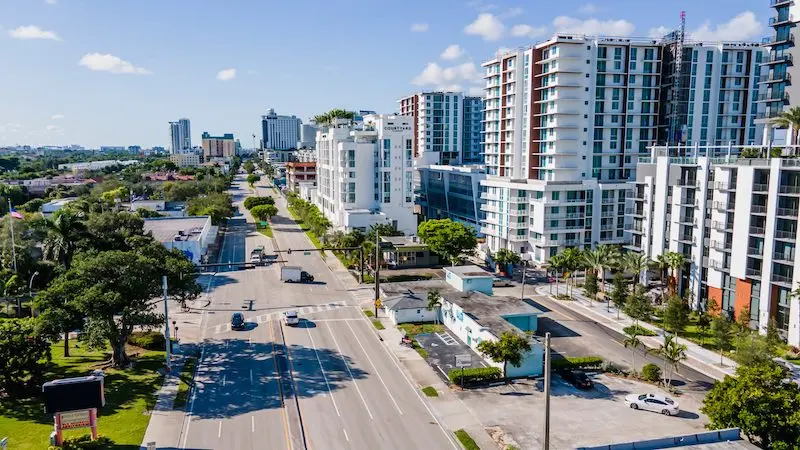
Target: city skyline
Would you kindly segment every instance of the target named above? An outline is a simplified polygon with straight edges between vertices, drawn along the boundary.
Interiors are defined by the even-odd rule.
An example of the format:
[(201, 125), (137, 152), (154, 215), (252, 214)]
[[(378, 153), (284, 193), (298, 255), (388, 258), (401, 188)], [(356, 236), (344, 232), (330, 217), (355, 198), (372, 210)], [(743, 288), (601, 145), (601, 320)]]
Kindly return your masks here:
[[(0, 58), (16, 63), (0, 75), (4, 104), (0, 112), (0, 145), (113, 145), (170, 146), (163, 125), (176, 117), (189, 117), (195, 124), (193, 142), (206, 130), (228, 129), (250, 146), (248, 136), (259, 132), (260, 118), (269, 108), (304, 119), (334, 107), (356, 109), (366, 107), (386, 114), (398, 111), (397, 99), (421, 90), (459, 90), (467, 94), (479, 94), (483, 86), (481, 64), (501, 48), (513, 48), (539, 42), (555, 32), (639, 36), (658, 35), (676, 26), (680, 9), (688, 10), (688, 31), (694, 39), (755, 41), (770, 33), (766, 26), (770, 10), (746, 1), (663, 4), (631, 4), (621, 1), (599, 5), (578, 1), (526, 8), (518, 2), (447, 1), (420, 9), (412, 2), (386, 6), (388, 21), (369, 20), (368, 4), (347, 6), (319, 3), (311, 16), (300, 5), (282, 4), (274, 8), (250, 2), (227, 5), (176, 3), (162, 6), (158, 16), (150, 8), (134, 5), (79, 4), (68, 0), (27, 2), (11, 1), (0, 4)], [(340, 51), (319, 44), (332, 22), (337, 24), (343, 40), (359, 43), (346, 51), (369, 55), (371, 64), (342, 64)], [(239, 22), (231, 32), (210, 36), (195, 24), (217, 19), (223, 13)], [(285, 37), (264, 47), (263, 33), (250, 32), (257, 27)], [(180, 12), (186, 20), (171, 20)], [(307, 26), (295, 27), (303, 19)]]

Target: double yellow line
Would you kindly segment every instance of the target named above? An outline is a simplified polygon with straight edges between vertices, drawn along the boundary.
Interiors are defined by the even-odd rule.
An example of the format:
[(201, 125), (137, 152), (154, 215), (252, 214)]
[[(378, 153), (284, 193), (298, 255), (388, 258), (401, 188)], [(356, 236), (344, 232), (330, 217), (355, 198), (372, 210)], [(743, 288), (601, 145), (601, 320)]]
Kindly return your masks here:
[(292, 448), (289, 431), (288, 420), (285, 409), (284, 397), (281, 379), (281, 374), (277, 362), (277, 355), (275, 347), (274, 321), (271, 321), (269, 328), (272, 347), (272, 357), (275, 367), (275, 372), (278, 377), (278, 384), (280, 400), (280, 408), (284, 429), (285, 438), (288, 450), (292, 450)]

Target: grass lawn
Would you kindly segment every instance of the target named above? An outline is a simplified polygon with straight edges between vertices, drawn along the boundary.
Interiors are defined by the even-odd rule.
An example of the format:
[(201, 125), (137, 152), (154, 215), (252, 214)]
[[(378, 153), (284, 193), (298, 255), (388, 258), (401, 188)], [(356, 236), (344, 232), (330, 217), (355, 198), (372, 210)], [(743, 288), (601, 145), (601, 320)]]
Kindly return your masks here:
[(290, 214), (298, 226), (304, 231), (311, 241), (314, 246), (319, 249), (323, 247), (317, 237), (303, 221), (297, 217), (291, 209), (289, 209)]
[(462, 429), (460, 429), (455, 432), (455, 434), (464, 449), (469, 450), (480, 450), (480, 448), (467, 432)]
[(627, 334), (632, 334), (635, 330), (637, 335), (642, 336), (656, 336), (656, 333), (650, 330), (639, 325), (633, 325), (626, 327), (622, 330)]
[(187, 401), (190, 388), (193, 384), (194, 371), (196, 364), (196, 357), (188, 357), (180, 374), (180, 380), (176, 397), (174, 401), (173, 409), (181, 409), (185, 407)]
[(370, 318), (374, 317), (374, 315), (373, 311), (366, 309), (364, 309), (363, 312), (366, 316)]
[(444, 325), (438, 324), (416, 323), (404, 323), (397, 326), (402, 330), (404, 330), (409, 337), (414, 338), (417, 334), (430, 333), (436, 333), (443, 332), (445, 329)]
[[(120, 449), (139, 449), (150, 418), (148, 412), (155, 403), (157, 389), (161, 386), (162, 376), (155, 371), (164, 366), (164, 353), (157, 351), (143, 351), (136, 359), (134, 368), (127, 370), (106, 369), (105, 390), (106, 406), (99, 410), (99, 433), (112, 439)], [(53, 429), (53, 417), (43, 412), (43, 402), (38, 398), (0, 402), (0, 435), (9, 437), (9, 448), (16, 450), (36, 450), (48, 448), (50, 433)], [(63, 358), (63, 343), (55, 343), (52, 350), (53, 358), (47, 379), (87, 375), (91, 371), (110, 358), (106, 352), (87, 351), (82, 348), (70, 348), (71, 358)], [(89, 433), (88, 429), (64, 431), (65, 438)]]
[(438, 397), (438, 393), (435, 388), (434, 389), (431, 385), (426, 387), (422, 388), (422, 392), (428, 397)]
[(383, 324), (378, 320), (373, 318), (372, 323), (377, 330), (384, 330), (385, 328)]
[(258, 232), (267, 237), (272, 238), (273, 238), (273, 232), (270, 226), (268, 224), (267, 227), (263, 228), (258, 228)]
[[(710, 330), (710, 327), (703, 332), (697, 325), (697, 317), (692, 316), (684, 330), (678, 333), (679, 337), (687, 339), (707, 349), (714, 351), (718, 351), (718, 347), (714, 344)], [(663, 324), (661, 318), (655, 315), (649, 323), (650, 323), (663, 329)]]

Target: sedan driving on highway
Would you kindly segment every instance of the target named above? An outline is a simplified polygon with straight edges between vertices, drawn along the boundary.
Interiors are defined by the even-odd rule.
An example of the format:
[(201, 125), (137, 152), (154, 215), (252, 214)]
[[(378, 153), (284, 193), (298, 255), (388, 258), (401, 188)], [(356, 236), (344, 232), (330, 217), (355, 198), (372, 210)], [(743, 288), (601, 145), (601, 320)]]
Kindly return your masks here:
[(677, 415), (680, 411), (677, 402), (671, 398), (658, 394), (632, 394), (625, 397), (625, 403), (631, 408), (651, 411), (660, 413), (668, 416)]

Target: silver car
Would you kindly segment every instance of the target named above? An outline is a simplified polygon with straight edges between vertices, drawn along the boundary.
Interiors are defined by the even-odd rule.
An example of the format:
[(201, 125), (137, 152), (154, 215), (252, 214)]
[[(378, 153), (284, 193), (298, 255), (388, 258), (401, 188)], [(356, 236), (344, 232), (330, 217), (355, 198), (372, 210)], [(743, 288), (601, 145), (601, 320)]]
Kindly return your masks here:
[(678, 403), (673, 399), (660, 394), (640, 394), (642, 395), (632, 394), (625, 397), (625, 403), (631, 408), (651, 411), (660, 413), (669, 416), (677, 415), (680, 411)]

